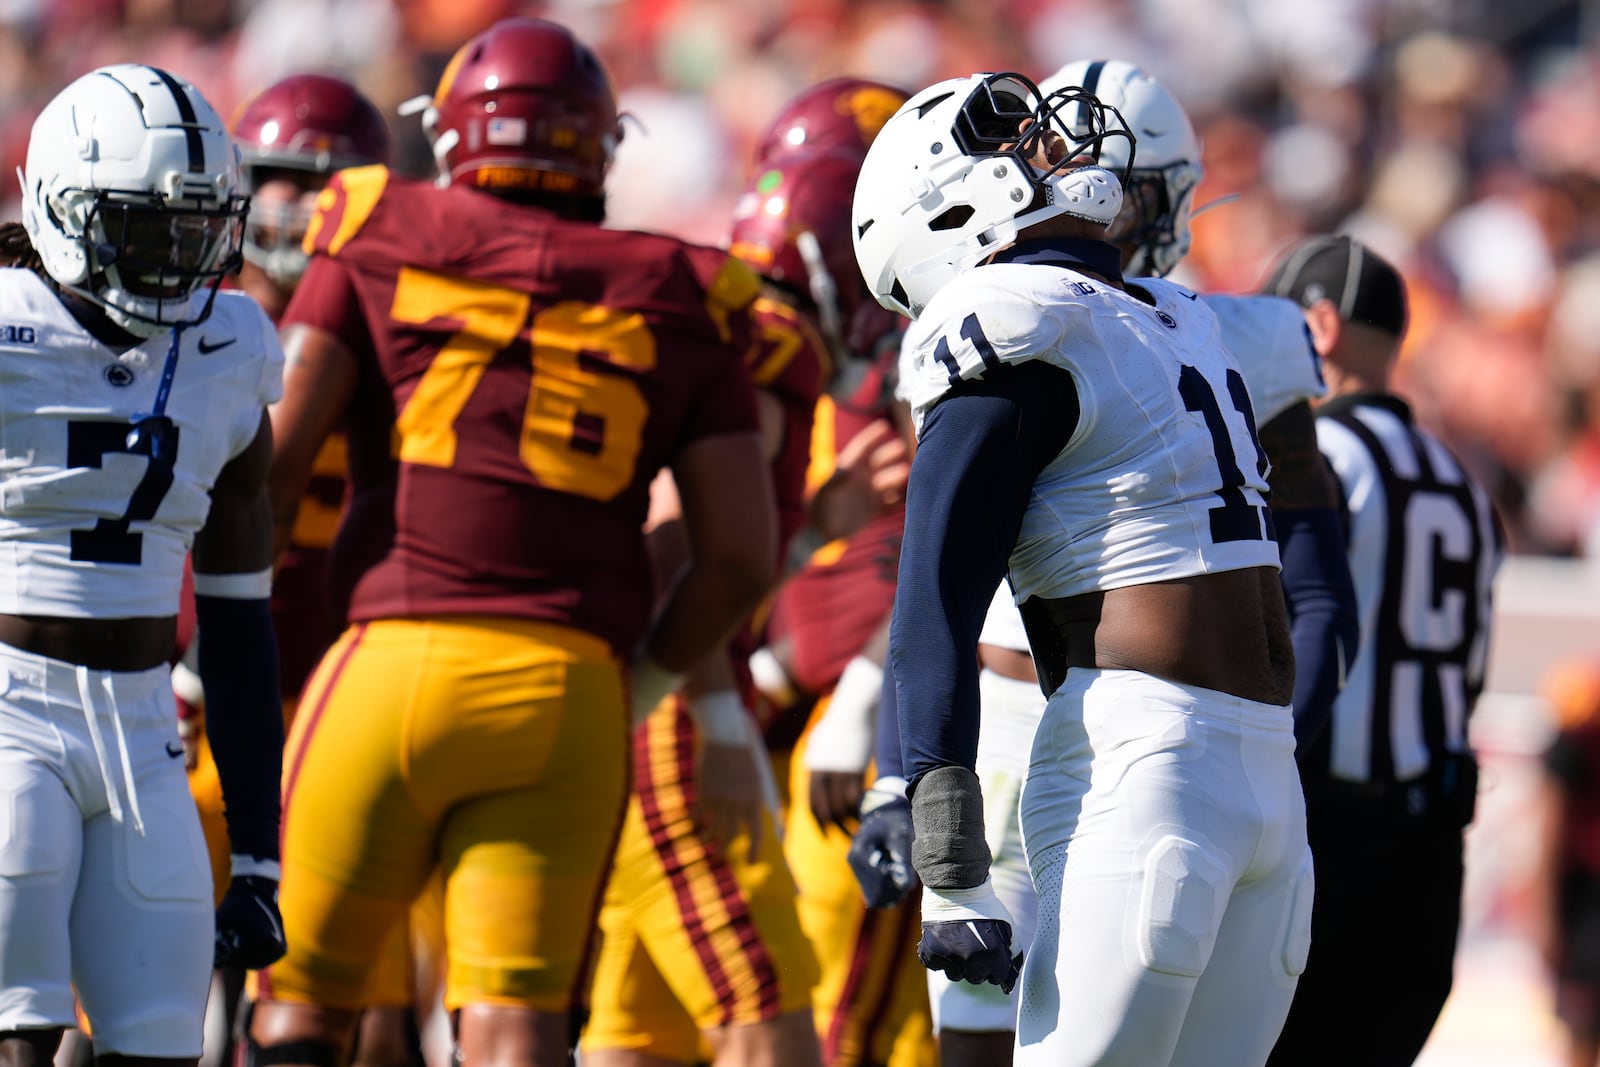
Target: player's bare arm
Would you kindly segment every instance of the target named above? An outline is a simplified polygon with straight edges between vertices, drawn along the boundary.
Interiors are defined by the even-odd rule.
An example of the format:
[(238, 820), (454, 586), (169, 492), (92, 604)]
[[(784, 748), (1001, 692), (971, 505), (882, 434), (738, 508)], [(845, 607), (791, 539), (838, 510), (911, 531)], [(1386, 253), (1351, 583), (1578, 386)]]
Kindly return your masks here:
[(720, 435), (696, 441), (680, 452), (671, 469), (682, 503), (684, 529), (692, 555), (676, 587), (669, 594), (645, 648), (650, 658), (671, 672), (683, 673), (724, 642), (770, 587), (776, 573), (775, 556), (776, 524), (769, 475), (757, 433)]
[(317, 453), (346, 410), (355, 391), (358, 373), (355, 357), (339, 338), (327, 331), (302, 324), (291, 324), (284, 329), (282, 337), (286, 359), (283, 399), (271, 408), (272, 432), (275, 438), (266, 484), (271, 506), (273, 559), (286, 547)]
[(854, 831), (867, 785), (865, 775), (873, 749), (879, 700), (888, 653), (890, 618), (886, 619), (844, 669), (822, 718), (813, 726), (806, 753), (806, 764), (810, 767), (809, 796), (812, 814), (824, 828), (832, 824), (848, 834)]
[[(698, 817), (711, 839), (726, 847), (742, 830), (749, 833), (749, 854), (753, 860), (759, 853), (765, 797), (763, 777), (766, 752), (743, 704), (726, 650), (720, 644), (689, 671), (682, 691), (701, 738), (697, 775)], [(656, 578), (658, 599), (675, 585), (676, 578), (696, 555), (683, 515), (683, 500), (671, 471), (663, 470), (652, 485), (647, 542)], [(755, 390), (763, 464), (770, 464), (782, 446), (785, 417), (781, 401), (767, 389)]]
[(271, 507), (267, 492), (267, 475), (274, 453), (273, 425), (264, 411), (257, 433), (248, 447), (223, 468), (211, 492), (212, 502), (205, 527), (197, 534), (192, 551), (195, 572), (220, 575), (256, 572), (269, 568), (272, 562)]

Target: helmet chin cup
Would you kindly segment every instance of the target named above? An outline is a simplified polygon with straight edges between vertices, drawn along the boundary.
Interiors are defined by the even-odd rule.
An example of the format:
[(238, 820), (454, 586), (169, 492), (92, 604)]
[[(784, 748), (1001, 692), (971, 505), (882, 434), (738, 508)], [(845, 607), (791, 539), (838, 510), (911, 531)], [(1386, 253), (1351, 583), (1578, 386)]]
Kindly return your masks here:
[(1058, 213), (1108, 227), (1115, 221), (1121, 209), (1124, 196), (1122, 183), (1114, 172), (1102, 166), (1088, 166), (1052, 176), (1046, 181)]

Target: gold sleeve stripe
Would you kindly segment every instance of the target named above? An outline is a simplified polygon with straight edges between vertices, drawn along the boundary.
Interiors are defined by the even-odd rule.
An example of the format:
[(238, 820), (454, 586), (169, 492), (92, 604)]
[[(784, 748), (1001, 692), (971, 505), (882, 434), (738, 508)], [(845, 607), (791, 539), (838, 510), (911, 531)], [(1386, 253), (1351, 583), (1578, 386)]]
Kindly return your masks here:
[(724, 341), (731, 340), (730, 317), (732, 313), (745, 310), (754, 300), (761, 290), (761, 281), (758, 275), (740, 260), (728, 256), (707, 288), (705, 306), (708, 314)]
[(387, 167), (375, 165), (343, 171), (338, 178), (345, 195), (344, 208), (334, 233), (327, 243), (327, 253), (333, 257), (357, 234), (368, 219), (384, 193), (389, 175)]

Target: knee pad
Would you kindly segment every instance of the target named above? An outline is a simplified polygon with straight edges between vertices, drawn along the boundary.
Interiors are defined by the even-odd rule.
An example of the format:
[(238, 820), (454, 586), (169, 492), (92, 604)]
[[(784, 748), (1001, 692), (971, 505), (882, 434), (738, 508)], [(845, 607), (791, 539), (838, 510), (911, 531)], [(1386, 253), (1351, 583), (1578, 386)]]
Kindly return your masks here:
[(1145, 854), (1137, 920), (1137, 945), (1142, 966), (1151, 971), (1186, 978), (1198, 978), (1209, 961), (1233, 885), (1227, 867), (1205, 847), (1193, 841), (1173, 836), (1164, 836)]
[(1306, 970), (1312, 938), (1312, 910), (1314, 894), (1314, 880), (1312, 859), (1308, 852), (1296, 873), (1286, 916), (1287, 920), (1283, 939), (1281, 961), (1287, 976), (1298, 978)]

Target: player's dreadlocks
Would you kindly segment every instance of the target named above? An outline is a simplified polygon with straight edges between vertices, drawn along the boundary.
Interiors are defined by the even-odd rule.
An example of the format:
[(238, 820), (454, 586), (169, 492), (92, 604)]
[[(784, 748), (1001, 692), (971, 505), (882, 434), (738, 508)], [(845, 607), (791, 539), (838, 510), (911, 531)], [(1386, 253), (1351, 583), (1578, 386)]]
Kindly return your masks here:
[(41, 256), (33, 246), (25, 228), (21, 222), (12, 221), (0, 224), (0, 265), (28, 269), (42, 276), (46, 274)]

